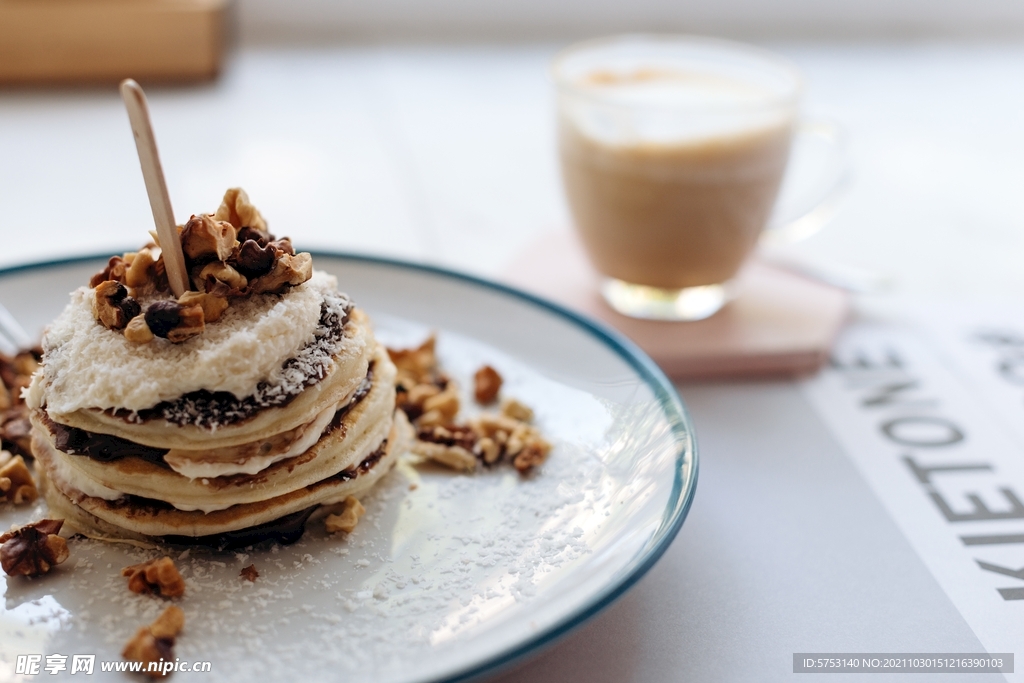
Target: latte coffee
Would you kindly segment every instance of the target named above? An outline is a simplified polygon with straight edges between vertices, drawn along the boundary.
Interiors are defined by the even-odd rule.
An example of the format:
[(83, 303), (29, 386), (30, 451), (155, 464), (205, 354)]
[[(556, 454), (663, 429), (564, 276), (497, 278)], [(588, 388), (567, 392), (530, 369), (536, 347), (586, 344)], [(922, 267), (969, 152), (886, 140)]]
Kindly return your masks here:
[[(605, 276), (623, 282), (667, 291), (722, 284), (734, 276), (754, 247), (770, 216), (786, 167), (795, 120), (798, 80), (790, 70), (773, 80), (758, 72), (758, 53), (732, 64), (727, 58), (731, 44), (714, 41), (700, 42), (691, 56), (668, 40), (654, 41), (655, 51), (647, 60), (633, 38), (594, 47), (570, 48), (556, 64), (556, 77), (559, 81), (559, 145), (563, 178), (569, 204), (579, 235), (595, 267)], [(588, 52), (610, 49), (611, 56), (588, 56)]]

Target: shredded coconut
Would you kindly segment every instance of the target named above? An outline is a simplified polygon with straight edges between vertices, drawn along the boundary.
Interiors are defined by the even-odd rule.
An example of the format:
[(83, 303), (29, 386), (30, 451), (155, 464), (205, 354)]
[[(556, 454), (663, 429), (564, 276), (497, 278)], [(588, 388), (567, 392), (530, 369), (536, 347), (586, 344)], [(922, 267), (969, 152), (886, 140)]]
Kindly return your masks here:
[(226, 391), (212, 392), (204, 389), (184, 395), (172, 401), (165, 401), (147, 410), (137, 412), (137, 420), (160, 418), (179, 425), (193, 425), (212, 430), (248, 419), (263, 409), (283, 405), (301, 393), (305, 387), (314, 385), (325, 377), (344, 340), (344, 327), (353, 305), (346, 295), (327, 292), (322, 303), (320, 320), (312, 341), (304, 346), (294, 357), (285, 361), (276, 377), (258, 384), (254, 393), (241, 399)]
[[(293, 373), (284, 363), (296, 355), (296, 351), (313, 342), (321, 325), (321, 310), (327, 294), (336, 291), (336, 278), (317, 271), (310, 280), (281, 294), (256, 295), (230, 306), (219, 321), (209, 324), (204, 333), (177, 345), (158, 338), (149, 344), (132, 344), (119, 332), (106, 329), (95, 320), (90, 302), (94, 291), (84, 286), (72, 293), (70, 303), (44, 334), (45, 368), (40, 390), (28, 392), (32, 401), (45, 402), (51, 415), (91, 408), (140, 411), (198, 390), (225, 391), (240, 399), (253, 394), (261, 381), (274, 381), (281, 372)], [(38, 374), (33, 385), (40, 385)]]

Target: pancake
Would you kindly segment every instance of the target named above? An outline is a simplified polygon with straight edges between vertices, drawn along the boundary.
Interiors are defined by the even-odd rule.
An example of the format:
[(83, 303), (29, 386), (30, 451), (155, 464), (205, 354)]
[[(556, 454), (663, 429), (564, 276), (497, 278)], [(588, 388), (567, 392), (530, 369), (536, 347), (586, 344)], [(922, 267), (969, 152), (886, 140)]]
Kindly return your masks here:
[(352, 495), (361, 495), (385, 475), (415, 436), (405, 414), (396, 410), (396, 369), (385, 349), (376, 342), (369, 317), (338, 289), (335, 277), (313, 270), (311, 255), (295, 252), (287, 237), (277, 241), (243, 192), (230, 189), (216, 215), (193, 216), (179, 231), (187, 272), (187, 290), (178, 297), (171, 293), (159, 244), (109, 260), (106, 268), (73, 293), (67, 307), (43, 334), (43, 360), (26, 393), (41, 489), (50, 507), (73, 527), (101, 536), (200, 543), (226, 538), (253, 542), (266, 538), (296, 540), (306, 519)]
[(190, 479), (152, 460), (128, 456), (107, 463), (84, 455), (70, 455), (56, 449), (50, 431), (42, 426), (38, 414), (33, 415), (34, 433), (33, 449), (47, 469), (60, 471), (70, 485), (95, 497), (113, 500), (129, 495), (161, 501), (183, 510), (215, 510), (276, 496), (310, 485), (342, 470), (356, 466), (373, 452), (390, 431), (395, 403), (394, 368), (382, 350), (383, 358), (379, 358), (369, 392), (326, 430), (314, 444), (297, 456), (279, 461), (255, 473)]
[(167, 536), (201, 538), (264, 525), (308, 509), (341, 503), (348, 496), (360, 497), (372, 488), (392, 467), (400, 454), (407, 450), (414, 436), (411, 426), (400, 410), (396, 412), (389, 438), (368, 459), (352, 470), (346, 470), (313, 484), (277, 497), (209, 513), (181, 511), (148, 499), (132, 499), (112, 502), (84, 495), (50, 477), (50, 470), (44, 467), (39, 487), (51, 510), (63, 516), (70, 528), (94, 535), (140, 540), (159, 541)]

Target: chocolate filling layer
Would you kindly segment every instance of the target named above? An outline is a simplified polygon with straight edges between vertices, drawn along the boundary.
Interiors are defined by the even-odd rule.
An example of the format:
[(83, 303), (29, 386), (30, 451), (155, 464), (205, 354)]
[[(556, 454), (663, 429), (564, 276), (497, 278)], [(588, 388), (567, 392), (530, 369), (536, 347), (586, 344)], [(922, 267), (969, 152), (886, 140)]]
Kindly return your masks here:
[(193, 425), (211, 430), (245, 421), (266, 408), (285, 406), (295, 398), (307, 387), (316, 384), (325, 377), (329, 366), (344, 337), (344, 327), (354, 306), (345, 296), (328, 294), (321, 306), (321, 314), (314, 340), (301, 349), (296, 356), (286, 361), (282, 367), (281, 379), (273, 383), (261, 381), (252, 395), (239, 399), (233, 393), (202, 390), (190, 392), (170, 401), (161, 402), (151, 408), (123, 415), (127, 421), (142, 422), (154, 419), (162, 419), (181, 426)]
[[(136, 457), (160, 466), (166, 469), (170, 469), (162, 457), (170, 450), (145, 446), (117, 436), (92, 432), (54, 422), (43, 410), (42, 420), (53, 436), (55, 448), (70, 455), (86, 456), (101, 462), (111, 462), (128, 457)], [(373, 362), (367, 373), (348, 404), (338, 409), (321, 436), (329, 434), (342, 426), (344, 419), (353, 408), (366, 397), (372, 387), (373, 373)]]
[(266, 523), (245, 529), (200, 537), (192, 537), (176, 535), (170, 535), (162, 537), (163, 542), (174, 545), (200, 545), (219, 550), (236, 549), (263, 543), (274, 542), (284, 545), (289, 545), (299, 540), (304, 533), (306, 521), (319, 506), (312, 506), (305, 509)]
[(111, 462), (127, 457), (137, 457), (165, 468), (169, 468), (162, 457), (170, 450), (145, 446), (116, 436), (90, 432), (85, 430), (56, 423), (44, 411), (41, 418), (53, 437), (56, 449), (71, 455), (83, 455), (101, 462)]

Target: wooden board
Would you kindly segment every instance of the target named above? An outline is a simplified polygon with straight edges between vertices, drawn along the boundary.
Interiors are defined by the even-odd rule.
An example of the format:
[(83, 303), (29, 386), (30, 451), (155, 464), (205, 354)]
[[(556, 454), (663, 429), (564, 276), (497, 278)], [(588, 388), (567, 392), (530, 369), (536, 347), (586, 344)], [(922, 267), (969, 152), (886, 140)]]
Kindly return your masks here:
[(140, 81), (212, 79), (219, 71), (224, 41), (226, 0), (0, 0), (0, 84), (115, 82), (130, 76)]
[(827, 359), (829, 350), (849, 311), (849, 296), (846, 292), (759, 262), (750, 261), (737, 278), (737, 297), (712, 317), (698, 322), (665, 322), (631, 319), (615, 312), (604, 301), (598, 291), (599, 276), (590, 265), (575, 236), (568, 232), (545, 236), (517, 257), (505, 272), (505, 281), (610, 324), (637, 343), (671, 376), (678, 379), (792, 376), (814, 373)]

